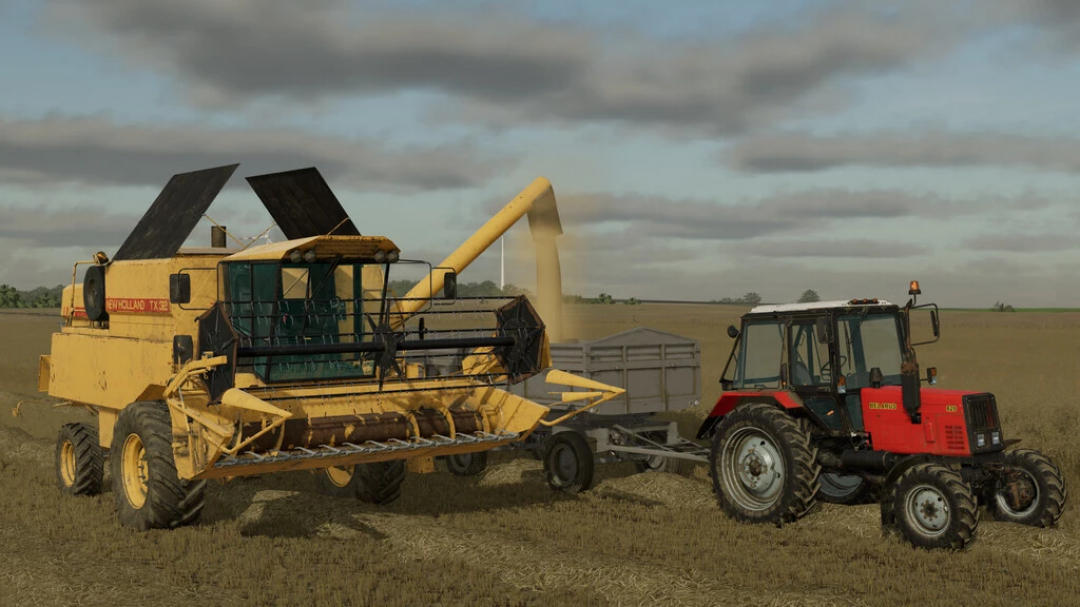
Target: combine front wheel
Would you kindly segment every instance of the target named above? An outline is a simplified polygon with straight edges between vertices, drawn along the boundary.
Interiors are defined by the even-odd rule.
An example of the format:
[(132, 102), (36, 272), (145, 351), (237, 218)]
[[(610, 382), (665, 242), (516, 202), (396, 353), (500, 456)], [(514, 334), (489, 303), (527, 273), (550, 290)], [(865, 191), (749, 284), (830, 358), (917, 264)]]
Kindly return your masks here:
[(815, 503), (820, 467), (815, 461), (816, 449), (811, 443), (811, 436), (797, 419), (770, 404), (752, 403), (737, 408), (725, 417), (714, 437), (710, 457), (710, 471), (720, 506), (733, 518), (746, 522), (771, 522), (780, 524), (798, 519), (809, 511)]
[(199, 516), (204, 505), (205, 481), (188, 481), (179, 478), (173, 459), (171, 421), (167, 405), (160, 401), (134, 402), (119, 413), (115, 427), (111, 450), (111, 470), (119, 520), (122, 525), (140, 530), (176, 527), (194, 522)]
[(322, 494), (338, 498), (355, 498), (356, 491), (353, 485), (354, 473), (354, 466), (342, 466), (338, 467), (332, 467), (317, 471), (316, 484), (316, 490)]
[(1005, 453), (1005, 468), (991, 486), (987, 507), (992, 516), (998, 520), (1040, 527), (1051, 527), (1060, 518), (1067, 495), (1064, 479), (1059, 469), (1047, 458), (1036, 450), (1018, 449)]
[(403, 459), (369, 464), (362, 464), (353, 467), (352, 484), (355, 490), (354, 496), (362, 502), (380, 505), (388, 504), (398, 499), (401, 494), (401, 487), (406, 474), (406, 463)]
[(882, 520), (887, 527), (897, 526), (905, 540), (917, 547), (932, 549), (961, 549), (974, 538), (978, 523), (978, 511), (970, 487), (956, 471), (938, 464), (926, 463), (914, 465), (900, 475), (892, 488), (892, 494), (882, 501)]
[(87, 424), (73, 423), (64, 425), (61, 429), (58, 438), (56, 450), (56, 469), (58, 485), (63, 494), (71, 496), (91, 496), (101, 493), (103, 478), (103, 453), (98, 441), (98, 431)]

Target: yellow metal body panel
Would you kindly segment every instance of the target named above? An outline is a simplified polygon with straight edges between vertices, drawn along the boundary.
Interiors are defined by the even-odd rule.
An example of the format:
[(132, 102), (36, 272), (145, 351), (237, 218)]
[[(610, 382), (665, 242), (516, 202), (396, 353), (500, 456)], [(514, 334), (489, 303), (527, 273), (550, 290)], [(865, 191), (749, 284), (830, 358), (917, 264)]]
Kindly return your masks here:
[(65, 332), (54, 334), (52, 339), (51, 372), (49, 380), (49, 394), (54, 397), (99, 407), (118, 409), (138, 400), (151, 384), (166, 382), (173, 370), (171, 351), (171, 338), (168, 344), (147, 340)]
[(390, 239), (379, 236), (315, 236), (253, 247), (229, 256), (225, 261), (280, 261), (286, 259), (291, 251), (297, 250), (303, 253), (312, 249), (318, 254), (324, 251), (342, 255), (348, 257), (371, 257), (378, 249), (387, 253), (400, 250)]
[(428, 457), (415, 457), (407, 460), (407, 470), (410, 472), (424, 474), (435, 472), (434, 457), (426, 456)]
[(39, 359), (38, 388), (38, 392), (48, 392), (49, 388), (49, 383), (51, 371), (51, 359), (49, 355), (41, 355)]

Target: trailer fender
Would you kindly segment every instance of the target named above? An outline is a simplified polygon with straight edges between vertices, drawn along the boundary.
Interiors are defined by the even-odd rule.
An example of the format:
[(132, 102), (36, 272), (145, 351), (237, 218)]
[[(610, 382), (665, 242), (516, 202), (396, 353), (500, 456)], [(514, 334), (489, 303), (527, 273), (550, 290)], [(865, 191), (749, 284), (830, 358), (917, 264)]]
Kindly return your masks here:
[(767, 392), (756, 392), (731, 392), (722, 394), (713, 409), (699, 428), (696, 438), (701, 439), (706, 439), (710, 438), (723, 417), (740, 405), (746, 402), (768, 402), (787, 409), (803, 408), (802, 400), (796, 394), (787, 391)]

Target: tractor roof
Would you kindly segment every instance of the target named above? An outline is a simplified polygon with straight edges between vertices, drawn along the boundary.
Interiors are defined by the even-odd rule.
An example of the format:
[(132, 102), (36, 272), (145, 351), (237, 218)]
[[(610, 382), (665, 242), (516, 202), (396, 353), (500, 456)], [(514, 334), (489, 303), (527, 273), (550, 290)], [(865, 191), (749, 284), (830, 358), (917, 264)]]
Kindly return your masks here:
[(364, 259), (371, 258), (377, 250), (381, 250), (387, 253), (400, 250), (390, 239), (379, 236), (335, 236), (315, 236), (285, 241), (252, 247), (229, 256), (223, 260), (228, 262), (239, 261), (282, 261), (294, 250), (298, 250), (302, 253), (314, 249), (318, 255), (322, 255)]
[(752, 309), (748, 314), (765, 314), (792, 313), (817, 310), (840, 309), (869, 307), (894, 306), (891, 302), (881, 299), (866, 299), (864, 300), (844, 300), (804, 303), (798, 303), (758, 306)]

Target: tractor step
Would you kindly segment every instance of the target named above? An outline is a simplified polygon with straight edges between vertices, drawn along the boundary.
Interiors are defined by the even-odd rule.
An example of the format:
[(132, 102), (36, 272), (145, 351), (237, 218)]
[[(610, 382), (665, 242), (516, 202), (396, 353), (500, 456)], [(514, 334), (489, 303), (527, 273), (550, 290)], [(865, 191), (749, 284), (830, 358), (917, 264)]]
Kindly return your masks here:
[(481, 431), (469, 434), (457, 434), (455, 438), (437, 434), (427, 438), (414, 438), (410, 440), (391, 439), (385, 442), (367, 441), (361, 444), (356, 444), (347, 442), (339, 445), (322, 445), (316, 448), (301, 448), (263, 453), (249, 451), (235, 456), (225, 455), (214, 464), (212, 468), (223, 468), (323, 458), (336, 458), (344, 456), (396, 452), (405, 452), (432, 448), (512, 441), (519, 437), (519, 433), (509, 432), (489, 433)]

